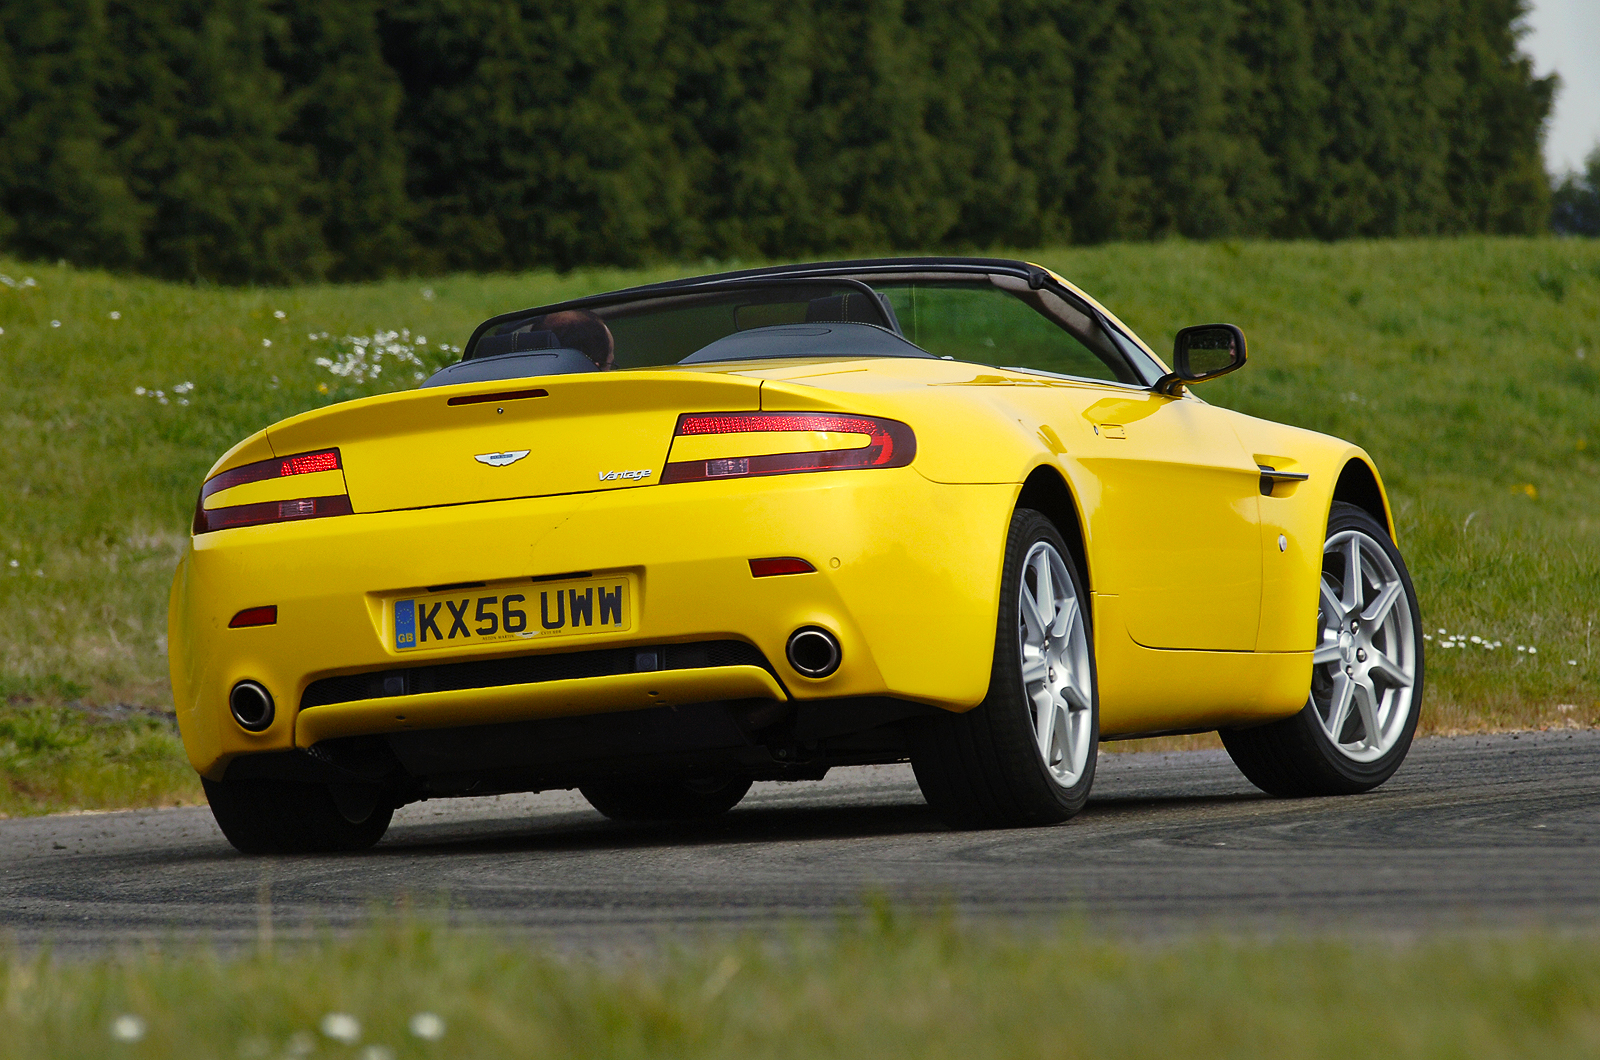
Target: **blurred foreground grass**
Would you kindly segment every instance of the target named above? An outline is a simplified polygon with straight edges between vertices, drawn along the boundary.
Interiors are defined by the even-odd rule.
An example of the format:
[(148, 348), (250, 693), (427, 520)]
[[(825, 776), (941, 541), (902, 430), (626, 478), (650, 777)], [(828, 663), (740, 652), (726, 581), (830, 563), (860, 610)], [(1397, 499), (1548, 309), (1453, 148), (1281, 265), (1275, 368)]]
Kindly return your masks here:
[[(1600, 461), (1600, 242), (1590, 240), (1464, 239), (1372, 242), (1118, 245), (1027, 253), (1099, 297), (1160, 351), (1179, 325), (1221, 319), (1239, 323), (1251, 336), (1251, 365), (1200, 392), (1218, 404), (1344, 436), (1372, 451), (1387, 479), (1430, 634), (1424, 731), (1600, 723)], [(12, 702), (118, 704), (171, 709), (165, 662), (165, 595), (202, 476), (216, 457), (245, 435), (304, 408), (413, 384), (416, 374), (448, 361), (479, 320), (504, 310), (723, 266), (475, 277), (270, 290), (193, 287), (0, 261), (0, 692)]]
[(797, 930), (784, 939), (709, 940), (631, 959), (613, 953), (599, 960), (408, 926), (375, 929), (366, 936), (221, 959), (211, 951), (154, 948), (83, 960), (0, 952), (0, 1008), (6, 1022), (4, 1055), (13, 1058), (139, 1057), (558, 1058), (772, 1057), (1261, 1058), (1572, 1057), (1600, 1055), (1600, 953), (1590, 940), (1533, 935), (1398, 942), (1298, 939), (1251, 942), (1201, 938), (1135, 945), (1064, 929), (1026, 937), (902, 919), (880, 908), (828, 930)]

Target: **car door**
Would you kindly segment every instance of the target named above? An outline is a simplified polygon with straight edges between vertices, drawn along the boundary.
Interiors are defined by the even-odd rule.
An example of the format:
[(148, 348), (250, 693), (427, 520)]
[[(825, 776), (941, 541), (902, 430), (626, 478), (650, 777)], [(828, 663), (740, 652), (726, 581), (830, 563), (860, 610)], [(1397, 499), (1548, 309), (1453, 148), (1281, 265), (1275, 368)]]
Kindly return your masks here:
[(1080, 431), (1086, 433), (1077, 460), (1095, 484), (1096, 496), (1083, 498), (1091, 553), (1097, 560), (1096, 591), (1118, 595), (1130, 637), (1149, 648), (1249, 651), (1255, 647), (1260, 617), (1261, 545), (1259, 526), (1259, 472), (1222, 412), (1200, 401), (1130, 390), (1103, 396), (1083, 407)]

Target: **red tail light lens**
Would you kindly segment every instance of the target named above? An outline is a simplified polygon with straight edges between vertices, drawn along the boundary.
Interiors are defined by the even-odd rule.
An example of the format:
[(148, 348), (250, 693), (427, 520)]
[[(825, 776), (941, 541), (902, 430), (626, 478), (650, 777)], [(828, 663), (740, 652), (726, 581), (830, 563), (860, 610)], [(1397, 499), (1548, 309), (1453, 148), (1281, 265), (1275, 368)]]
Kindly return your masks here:
[(907, 424), (892, 420), (843, 414), (801, 412), (779, 413), (746, 412), (736, 413), (684, 414), (679, 419), (674, 437), (802, 432), (857, 433), (868, 436), (868, 444), (856, 448), (758, 455), (721, 457), (714, 459), (669, 462), (663, 470), (661, 481), (667, 483), (849, 469), (902, 467), (910, 464), (916, 453), (915, 434)]
[(229, 469), (206, 481), (202, 488), (195, 512), (193, 533), (198, 534), (229, 528), (354, 513), (349, 498), (344, 494), (268, 501), (207, 509), (203, 505), (208, 497), (232, 487), (261, 481), (342, 469), (341, 457), (337, 448), (260, 461)]
[(220, 491), (240, 485), (264, 480), (332, 470), (343, 469), (338, 449), (330, 449), (255, 462), (226, 470), (206, 481), (201, 492), (202, 500)]

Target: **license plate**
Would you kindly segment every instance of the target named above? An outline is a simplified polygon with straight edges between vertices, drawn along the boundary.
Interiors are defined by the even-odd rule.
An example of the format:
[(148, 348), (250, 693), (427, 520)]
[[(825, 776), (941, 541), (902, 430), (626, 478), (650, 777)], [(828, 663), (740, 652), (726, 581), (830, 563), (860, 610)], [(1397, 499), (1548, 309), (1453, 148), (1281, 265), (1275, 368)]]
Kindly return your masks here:
[(474, 590), (447, 591), (395, 600), (391, 608), (391, 643), (396, 651), (489, 644), (538, 638), (573, 636), (601, 632), (626, 631), (631, 628), (632, 579), (624, 574), (612, 577), (550, 582), (503, 583)]

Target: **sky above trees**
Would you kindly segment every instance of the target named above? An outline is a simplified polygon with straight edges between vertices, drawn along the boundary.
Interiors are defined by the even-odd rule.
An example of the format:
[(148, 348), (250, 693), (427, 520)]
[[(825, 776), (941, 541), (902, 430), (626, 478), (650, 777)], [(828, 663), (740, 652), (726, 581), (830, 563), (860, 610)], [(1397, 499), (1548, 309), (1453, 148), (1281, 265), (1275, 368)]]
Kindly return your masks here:
[(1556, 71), (1563, 80), (1547, 130), (1544, 152), (1547, 169), (1558, 176), (1570, 170), (1582, 170), (1585, 157), (1600, 143), (1600, 0), (1532, 0), (1527, 20), (1530, 31), (1523, 41), (1523, 48), (1534, 60), (1540, 76)]

